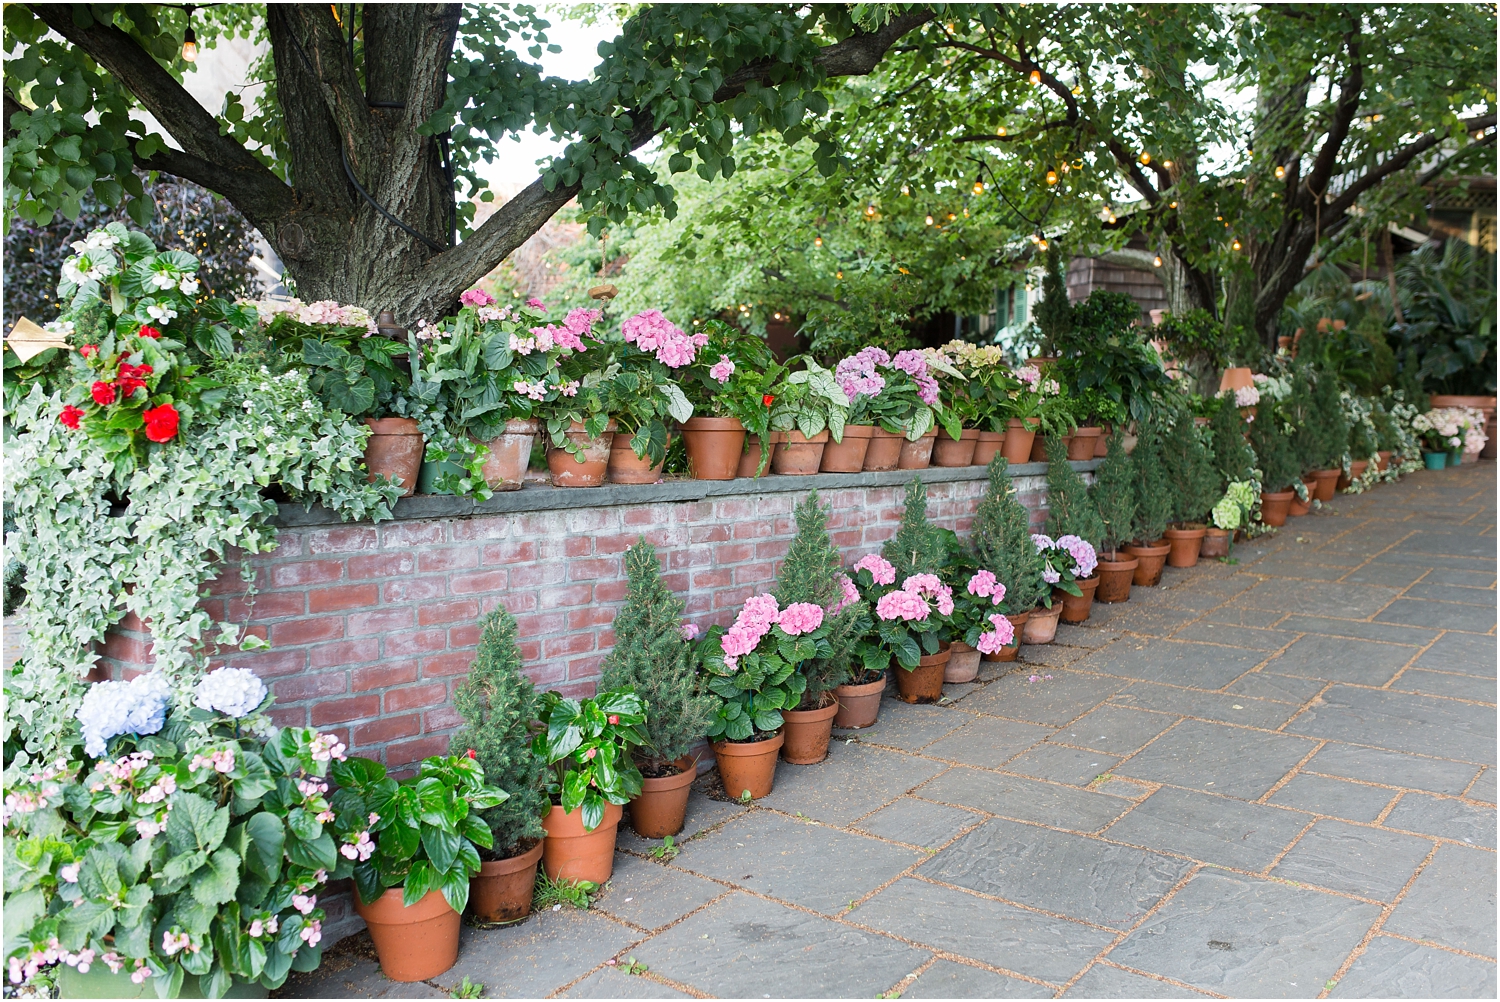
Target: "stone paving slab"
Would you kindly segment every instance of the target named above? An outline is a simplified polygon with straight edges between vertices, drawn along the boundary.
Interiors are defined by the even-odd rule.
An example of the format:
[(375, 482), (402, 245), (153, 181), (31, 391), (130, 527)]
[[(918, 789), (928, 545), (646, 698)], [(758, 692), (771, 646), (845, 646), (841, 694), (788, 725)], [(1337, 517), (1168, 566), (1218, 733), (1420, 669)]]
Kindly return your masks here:
[(1269, 668), (1263, 668), (1245, 675), (1226, 689), (1228, 693), (1300, 705), (1308, 701), (1325, 687), (1326, 683), (1318, 679), (1291, 676), (1278, 674)]
[(1418, 652), (1418, 648), (1344, 638), (1311, 635), (1300, 638), (1266, 665), (1266, 670), (1282, 675), (1299, 676), (1328, 681), (1348, 682), (1377, 687), (1388, 683)]
[(1163, 714), (1150, 713), (1107, 703), (1091, 711), (1052, 735), (1049, 740), (1119, 755), (1127, 755), (1136, 751), (1169, 727), (1175, 719)]
[(1196, 720), (1184, 720), (1115, 769), (1120, 775), (1252, 800), (1259, 798), (1317, 746), (1313, 741), (1268, 732)]
[(1421, 647), (1431, 643), (1441, 635), (1436, 630), (1363, 621), (1297, 614), (1291, 614), (1278, 623), (1276, 627), (1285, 631), (1315, 634), (1405, 645), (1411, 647)]
[(582, 999), (681, 999), (694, 997), (645, 976), (625, 974), (615, 967), (605, 967), (585, 978), (556, 997)]
[(1374, 822), (1395, 797), (1395, 791), (1388, 789), (1303, 773), (1294, 777), (1271, 797), (1268, 802), (1306, 811), (1359, 822)]
[(903, 797), (860, 821), (853, 827), (884, 839), (925, 847), (935, 847), (944, 845), (966, 828), (982, 823), (984, 816), (966, 810), (907, 797)]
[[(759, 802), (764, 806), (834, 824), (845, 825), (876, 810), (943, 771), (945, 766), (940, 763), (834, 740), (827, 760), (815, 766), (797, 766), (781, 762), (777, 767), (775, 786), (771, 794)], [(967, 715), (933, 708), (932, 712), (958, 720), (968, 720)]]
[(1049, 736), (1053, 728), (1042, 725), (991, 717), (980, 717), (952, 732), (948, 736), (925, 747), (921, 753), (925, 756), (985, 768), (997, 768), (1010, 759)]
[(1374, 748), (1331, 742), (1320, 750), (1304, 767), (1303, 771), (1398, 787), (1455, 795), (1462, 794), (1476, 774), (1475, 767), (1468, 764)]
[(1496, 853), (1447, 844), (1439, 847), (1432, 861), (1422, 872), (1385, 924), (1385, 931), (1410, 938), (1427, 941), (1493, 958), (1497, 940), (1496, 911)]
[(973, 807), (1004, 817), (1083, 832), (1096, 832), (1129, 809), (1130, 802), (1117, 797), (1024, 778), (959, 767), (939, 777), (916, 791), (916, 796), (944, 803)]
[(1052, 998), (1055, 990), (1044, 985), (1011, 977), (982, 968), (939, 959), (901, 994), (902, 999), (993, 998)]
[(1272, 876), (1385, 902), (1393, 900), (1434, 848), (1431, 841), (1408, 835), (1332, 820), (1321, 820), (1316, 823), (1271, 871)]
[(1497, 646), (1495, 636), (1485, 637), (1456, 633), (1448, 633), (1439, 638), (1419, 656), (1416, 662), (1417, 667), (1443, 671), (1456, 672), (1495, 678), (1497, 669)]
[(1425, 945), (1383, 936), (1374, 938), (1348, 972), (1328, 995), (1332, 998), (1451, 998), (1494, 999), (1497, 993), (1496, 964)]
[(1389, 686), (1394, 689), (1478, 702), (1496, 704), (1497, 682), (1493, 679), (1448, 672), (1435, 672), (1417, 668), (1409, 668)]
[(597, 913), (578, 911), (566, 906), (557, 911), (543, 911), (522, 924), (497, 930), (480, 930), (464, 927), (458, 963), (433, 982), (449, 991), (466, 977), (485, 986), (488, 997), (540, 997), (554, 993), (568, 983), (578, 979), (642, 938), (640, 934)]
[(1063, 998), (1089, 999), (1100, 998), (1152, 999), (1201, 999), (1212, 997), (1166, 981), (1141, 975), (1104, 964), (1097, 964), (1091, 968), (1063, 994)]
[(603, 913), (651, 931), (666, 926), (727, 891), (724, 886), (648, 859), (617, 851), (614, 869), (607, 891), (596, 902), (597, 909)]
[(1110, 699), (1112, 704), (1187, 716), (1272, 730), (1278, 728), (1297, 713), (1299, 707), (1249, 696), (1209, 692), (1137, 682)]
[(1312, 819), (1306, 814), (1231, 799), (1163, 787), (1108, 829), (1108, 838), (1129, 844), (1181, 854), (1199, 861), (1258, 872), (1271, 864)]
[(1287, 732), (1421, 754), (1430, 754), (1482, 764), (1496, 764), (1496, 716), (1493, 708), (1430, 697), (1340, 685), (1328, 690), (1319, 701), (1287, 726)]
[(1496, 849), (1496, 813), (1495, 809), (1455, 800), (1412, 793), (1404, 795), (1384, 823), (1387, 827), (1429, 835), (1433, 835), (1491, 849)]

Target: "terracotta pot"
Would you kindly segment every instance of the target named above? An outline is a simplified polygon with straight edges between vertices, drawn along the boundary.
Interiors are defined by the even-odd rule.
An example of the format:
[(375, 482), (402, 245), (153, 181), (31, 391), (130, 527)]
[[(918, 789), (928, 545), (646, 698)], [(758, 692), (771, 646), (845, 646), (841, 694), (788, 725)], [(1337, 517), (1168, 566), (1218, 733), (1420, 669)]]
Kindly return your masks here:
[(1054, 602), (1051, 608), (1039, 607), (1030, 610), (1030, 614), (1022, 629), (1021, 640), (1024, 645), (1041, 645), (1053, 643), (1062, 608), (1060, 603)]
[(976, 649), (961, 641), (953, 641), (949, 651), (949, 658), (944, 670), (944, 682), (948, 684), (960, 684), (970, 682), (976, 677), (980, 661), (980, 654)]
[(503, 860), (482, 862), (479, 874), (470, 878), (470, 907), (472, 915), (479, 921), (489, 923), (506, 923), (521, 920), (530, 915), (537, 866), (544, 852), (544, 840), (539, 840), (532, 848), (522, 854)]
[(404, 487), (401, 497), (411, 496), (415, 491), (425, 449), (425, 438), (420, 431), (416, 420), (407, 418), (366, 418), (365, 422), (372, 431), (365, 445), (364, 460), (370, 482), (374, 482), (379, 475), (384, 475)]
[(820, 762), (827, 757), (834, 719), (839, 711), (839, 702), (835, 699), (821, 709), (783, 711), (784, 729), (784, 742), (781, 749), (781, 758), (790, 764), (799, 765), (808, 765)]
[(1380, 450), (1377, 454), (1378, 463), (1377, 468), (1379, 472), (1386, 472), (1389, 468), (1393, 453), (1387, 450)]
[(1061, 597), (1061, 609), (1060, 618), (1063, 623), (1078, 624), (1084, 622), (1088, 619), (1094, 596), (1100, 580), (1097, 574), (1092, 577), (1075, 581), (1081, 592), (1081, 596), (1074, 596), (1065, 592), (1054, 591), (1054, 607), (1058, 606), (1058, 597)]
[(1301, 500), (1293, 490), (1293, 498), (1289, 505), (1288, 514), (1293, 517), (1308, 515), (1311, 509), (1311, 503), (1314, 497), (1315, 482), (1304, 481), (1304, 485), (1307, 489), (1307, 500)]
[(489, 450), (482, 469), (482, 474), (487, 485), (494, 491), (508, 491), (521, 489), (528, 466), (535, 437), (539, 429), (539, 422), (535, 419), (510, 419), (506, 423), (504, 432), (485, 443)]
[(1338, 478), (1342, 471), (1338, 469), (1328, 469), (1314, 471), (1315, 485), (1315, 497), (1318, 501), (1326, 503), (1333, 499)]
[(931, 703), (941, 699), (945, 670), (952, 649), (945, 645), (938, 653), (921, 657), (918, 668), (907, 670), (898, 664), (894, 666), (900, 698), (907, 703)]
[(863, 467), (864, 471), (873, 472), (895, 470), (900, 461), (905, 440), (903, 435), (890, 432), (881, 427), (875, 426), (867, 451)]
[(599, 826), (589, 833), (584, 830), (581, 810), (565, 813), (560, 805), (553, 805), (541, 821), (547, 834), (544, 844), (543, 867), (551, 880), (586, 880), (601, 885), (608, 880), (612, 873), (617, 831), (623, 812), (621, 805), (606, 803), (604, 816)]
[(1290, 350), (1294, 339), (1290, 336), (1277, 336), (1277, 344), (1278, 350)]
[(683, 828), (687, 803), (691, 792), (691, 785), (697, 775), (694, 760), (689, 756), (683, 756), (674, 763), (680, 770), (677, 774), (664, 777), (643, 777), (641, 793), (630, 802), (631, 827), (643, 838), (655, 839), (678, 834)]
[(1261, 520), (1266, 526), (1279, 527), (1284, 525), (1288, 516), (1290, 507), (1296, 496), (1294, 491), (1288, 490), (1277, 492), (1267, 492), (1261, 494)]
[(395, 981), (414, 982), (431, 979), (451, 968), (457, 959), (461, 918), (439, 890), (432, 890), (410, 907), (403, 906), (401, 888), (391, 888), (374, 901), (366, 904), (355, 894), (355, 910), (366, 922), (385, 976)]
[(1207, 559), (1223, 558), (1228, 556), (1230, 542), (1233, 535), (1232, 531), (1207, 526), (1199, 551), (1200, 558)]
[(1337, 483), (1337, 490), (1342, 491), (1347, 489), (1367, 471), (1369, 464), (1369, 460), (1352, 460), (1350, 464), (1350, 472), (1346, 475), (1341, 474)]
[(616, 425), (612, 420), (599, 437), (590, 437), (581, 422), (572, 422), (565, 435), (570, 442), (581, 448), (581, 456), (576, 456), (566, 449), (553, 447), (548, 449), (547, 457), (553, 485), (559, 487), (597, 487), (603, 485), (607, 473)]
[(681, 426), (686, 447), (689, 469), (693, 479), (714, 480), (729, 480), (735, 478), (743, 450), (746, 433), (741, 421), (733, 418), (693, 417)]
[[(617, 435), (613, 441), (608, 461), (607, 473), (609, 482), (624, 484), (648, 484), (660, 480), (666, 457), (660, 462), (652, 464), (649, 459), (637, 456), (630, 444), (630, 435)], [(669, 434), (668, 443), (669, 448), (671, 439)]]
[(839, 708), (834, 718), (834, 726), (846, 729), (858, 729), (872, 726), (878, 718), (881, 698), (887, 684), (887, 678), (883, 675), (878, 681), (859, 685), (842, 685), (834, 689)]
[(996, 453), (1002, 449), (1005, 437), (1005, 433), (982, 431), (978, 434), (972, 462), (973, 465), (988, 465)]
[(1140, 562), (1139, 557), (1131, 557), (1122, 552), (1114, 555), (1120, 559), (1108, 560), (1100, 553), (1097, 573), (1099, 582), (1095, 594), (1095, 599), (1103, 603), (1116, 603), (1128, 601), (1133, 577)]
[[(740, 478), (752, 478), (769, 474), (771, 469), (769, 459), (763, 470), (759, 469), (762, 457), (762, 447), (758, 438), (747, 436), (745, 443), (745, 450), (739, 458), (736, 472), (736, 476)], [(768, 439), (774, 457), (775, 438), (772, 434)]]
[(749, 743), (716, 742), (713, 746), (726, 793), (738, 801), (747, 789), (752, 799), (759, 799), (768, 795), (773, 789), (778, 752), (785, 740), (783, 733), (778, 732), (773, 738)]
[(1094, 459), (1098, 444), (1103, 439), (1102, 429), (1095, 427), (1080, 427), (1075, 430), (1068, 444), (1068, 454), (1067, 458), (1071, 461), (1084, 461)]
[(979, 433), (978, 429), (961, 429), (961, 439), (956, 441), (949, 437), (945, 430), (939, 429), (932, 453), (931, 465), (938, 467), (959, 467), (972, 465), (975, 451), (978, 443)]
[(1218, 393), (1222, 394), (1226, 391), (1231, 391), (1254, 386), (1252, 369), (1245, 367), (1231, 367), (1225, 369), (1221, 376)]
[(903, 439), (897, 468), (904, 470), (924, 469), (929, 467), (938, 430), (934, 427), (913, 442)]
[(1016, 660), (1019, 650), (1023, 628), (1030, 615), (1030, 610), (1017, 614), (1007, 614), (1006, 618), (1011, 622), (1014, 632), (1014, 638), (1012, 643), (994, 654), (984, 654), (981, 660), (992, 662), (1008, 662)]
[(810, 475), (818, 472), (830, 433), (826, 430), (808, 440), (798, 429), (780, 434), (772, 460), (772, 472), (781, 475)]
[(1139, 562), (1133, 576), (1133, 585), (1148, 587), (1156, 586), (1160, 581), (1165, 561), (1170, 551), (1170, 545), (1161, 540), (1148, 544), (1133, 544), (1124, 548), (1125, 552), (1137, 558)]
[(1035, 419), (1022, 420), (1009, 419), (1001, 451), (1011, 466), (1028, 462), (1039, 422)]
[(1112, 429), (1107, 426), (1102, 426), (1100, 435), (1095, 440), (1094, 458), (1106, 458), (1108, 450), (1108, 441), (1112, 433)]
[(820, 466), (820, 472), (839, 473), (858, 473), (863, 469), (866, 456), (875, 427), (871, 425), (846, 425), (843, 430), (841, 442), (835, 442), (830, 438), (825, 445)]
[(1200, 524), (1188, 523), (1181, 527), (1170, 528), (1164, 533), (1170, 549), (1167, 559), (1168, 566), (1180, 568), (1194, 567), (1198, 561), (1201, 545), (1206, 532), (1206, 527)]
[[(1047, 462), (1045, 435), (1038, 434), (1033, 437), (1031, 448), (1026, 461), (1034, 463)], [(1063, 443), (1066, 450), (1068, 437), (1063, 435)]]

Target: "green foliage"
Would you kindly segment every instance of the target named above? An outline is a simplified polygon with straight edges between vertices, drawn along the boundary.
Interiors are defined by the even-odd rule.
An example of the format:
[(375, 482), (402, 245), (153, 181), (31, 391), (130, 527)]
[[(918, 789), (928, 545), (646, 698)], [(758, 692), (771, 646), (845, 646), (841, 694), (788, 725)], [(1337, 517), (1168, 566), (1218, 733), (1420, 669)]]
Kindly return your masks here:
[(1448, 239), (1440, 250), (1426, 243), (1397, 267), (1398, 290), (1407, 324), (1398, 328), (1401, 347), (1401, 367), (1415, 376), (1429, 392), (1492, 396), (1496, 391), (1496, 286), (1495, 255), (1479, 252), (1460, 239)]
[(1256, 420), (1250, 424), (1251, 443), (1260, 473), (1259, 477), (1266, 492), (1281, 492), (1289, 489), (1300, 480), (1303, 470), (1302, 465), (1298, 460), (1283, 424), (1270, 407), (1263, 406)]
[(907, 486), (902, 520), (894, 536), (882, 546), (882, 556), (895, 567), (897, 587), (910, 575), (922, 573), (937, 573), (943, 564), (944, 550), (942, 539), (926, 517), (927, 493), (920, 476), (916, 476)]
[(462, 999), (478, 999), (484, 997), (485, 986), (481, 983), (473, 982), (466, 974), (461, 983), (453, 988), (449, 993), (451, 998)]
[(1349, 442), (1349, 424), (1340, 401), (1341, 389), (1335, 372), (1308, 364), (1298, 364), (1294, 373), (1292, 394), (1286, 404), (1291, 422), (1295, 428), (1293, 447), (1305, 473), (1341, 465)]
[(771, 409), (770, 428), (784, 433), (795, 429), (808, 439), (820, 434), (826, 429), (836, 441), (841, 441), (849, 407), (849, 399), (834, 379), (833, 372), (822, 367), (810, 355), (788, 362), (789, 371), (800, 361), (801, 367), (787, 373), (773, 389), (774, 402)]
[(1098, 509), (1082, 477), (1067, 460), (1067, 449), (1062, 439), (1051, 435), (1046, 441), (1048, 499), (1047, 534), (1055, 538), (1069, 534), (1075, 535), (1096, 546), (1100, 544), (1105, 528)]
[(1223, 494), (1211, 455), (1190, 414), (1181, 411), (1165, 432), (1160, 455), (1164, 459), (1170, 457), (1170, 474), (1167, 479), (1170, 489), (1172, 521), (1183, 523), (1201, 523), (1206, 521), (1213, 506)]
[(454, 689), (453, 705), (465, 723), (450, 739), (450, 754), (461, 755), (471, 752), (482, 768), (487, 781), (510, 794), (508, 799), (481, 813), (492, 834), (496, 851), (506, 858), (523, 850), (528, 843), (545, 836), (539, 820), (548, 808), (544, 764), (532, 754), (530, 726), (537, 716), (537, 700), (531, 681), (524, 676), (515, 620), (507, 610), (500, 606), (483, 619), (478, 648), (466, 679)]
[(1100, 518), (1102, 529), (1099, 539), (1100, 551), (1106, 553), (1115, 553), (1124, 545), (1137, 537), (1137, 521), (1138, 503), (1133, 460), (1125, 451), (1122, 433), (1118, 429), (1109, 437), (1107, 454), (1095, 472), (1095, 482), (1089, 492)]
[[(1114, 420), (1143, 419), (1171, 387), (1156, 350), (1149, 345), (1144, 330), (1138, 326), (1140, 307), (1130, 296), (1098, 289), (1083, 302), (1072, 308), (1070, 329), (1056, 338), (1055, 345), (1061, 356), (1055, 371), (1071, 392), (1097, 395), (1124, 413)], [(1082, 411), (1101, 412), (1101, 406), (1085, 404), (1077, 416), (1090, 417)]]
[(651, 763), (657, 770), (681, 757), (703, 735), (716, 707), (714, 697), (699, 690), (695, 647), (682, 635), (684, 603), (662, 582), (655, 550), (643, 537), (624, 554), (629, 586), (624, 604), (614, 619), (615, 644), (602, 663), (601, 689), (633, 691), (641, 700), (646, 718), (641, 730)]
[(802, 667), (816, 660), (828, 661), (834, 654), (827, 637), (832, 623), (826, 619), (817, 629), (796, 636), (788, 635), (779, 624), (769, 627), (752, 652), (727, 659), (721, 642), (726, 632), (722, 626), (712, 626), (701, 642), (708, 689), (723, 700), (707, 731), (710, 739), (736, 741), (767, 739), (783, 722), (782, 711), (798, 708), (809, 681)]
[(1073, 331), (1075, 322), (1074, 309), (1068, 298), (1065, 274), (1066, 260), (1059, 241), (1053, 240), (1044, 256), (1044, 272), (1042, 286), (1043, 300), (1034, 307), (1033, 318), (1039, 332), (1039, 346), (1043, 355), (1057, 354), (1065, 341)]
[(548, 795), (569, 814), (580, 810), (584, 831), (594, 831), (603, 820), (606, 802), (622, 805), (641, 792), (642, 777), (631, 759), (631, 749), (646, 743), (638, 727), (645, 722), (645, 709), (639, 696), (628, 690), (602, 690), (594, 697), (576, 701), (551, 691), (543, 694), (538, 715), (542, 728), (533, 739), (533, 753), (552, 769), (547, 785)]
[(978, 566), (992, 571), (1008, 590), (1002, 607), (1013, 614), (1027, 611), (1037, 605), (1050, 590), (1042, 579), (1042, 563), (1032, 542), (1029, 512), (1015, 496), (1006, 461), (998, 452), (988, 467), (988, 487), (977, 508), (972, 527), (971, 545)]
[(1174, 517), (1175, 490), (1166, 470), (1162, 427), (1155, 419), (1141, 426), (1133, 456), (1133, 482), (1137, 504), (1136, 538), (1142, 543), (1151, 544), (1161, 539), (1169, 523)]
[(1230, 396), (1219, 400), (1208, 430), (1210, 451), (1219, 482), (1217, 488), (1221, 494), (1230, 483), (1250, 479), (1252, 469), (1255, 464), (1255, 457), (1245, 439), (1247, 429), (1245, 420)]
[(827, 530), (827, 520), (832, 505), (823, 505), (814, 489), (799, 503), (794, 513), (797, 530), (777, 577), (774, 595), (781, 608), (794, 603), (809, 603), (825, 609), (824, 627), (831, 654), (826, 658), (814, 658), (802, 663), (801, 670), (807, 681), (800, 708), (815, 709), (821, 705), (825, 694), (848, 680), (852, 653), (859, 621), (864, 611), (861, 603), (852, 603), (835, 614), (827, 612), (845, 604), (841, 581), (843, 577), (841, 555), (833, 545)]
[(579, 910), (588, 910), (602, 890), (598, 884), (585, 880), (552, 880), (542, 867), (538, 867), (534, 886), (532, 906), (533, 911), (545, 911), (560, 905), (568, 905)]

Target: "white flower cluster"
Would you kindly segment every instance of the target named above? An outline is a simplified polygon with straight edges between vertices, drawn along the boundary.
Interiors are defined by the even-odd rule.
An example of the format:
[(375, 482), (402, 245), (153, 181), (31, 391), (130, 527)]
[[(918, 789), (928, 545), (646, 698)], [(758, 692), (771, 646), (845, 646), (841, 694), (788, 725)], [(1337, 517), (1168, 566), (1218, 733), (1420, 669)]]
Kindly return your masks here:
[(1254, 385), (1258, 392), (1260, 398), (1272, 401), (1281, 401), (1290, 396), (1292, 389), (1292, 381), (1290, 375), (1276, 376), (1260, 373), (1255, 373), (1252, 377)]
[(205, 675), (196, 686), (194, 704), (200, 708), (220, 713), (233, 718), (240, 718), (254, 711), (266, 697), (267, 689), (263, 682), (249, 669), (239, 668), (221, 668)]
[(1462, 449), (1467, 452), (1473, 452), (1483, 448), (1487, 440), (1484, 428), (1485, 420), (1482, 412), (1472, 408), (1462, 407), (1434, 408), (1412, 419), (1412, 428), (1419, 434), (1450, 449)]
[(90, 687), (75, 715), (80, 724), (87, 754), (96, 758), (105, 754), (107, 740), (122, 734), (154, 734), (164, 725), (170, 690), (166, 678), (154, 672), (139, 676), (129, 682), (107, 681), (98, 683)]

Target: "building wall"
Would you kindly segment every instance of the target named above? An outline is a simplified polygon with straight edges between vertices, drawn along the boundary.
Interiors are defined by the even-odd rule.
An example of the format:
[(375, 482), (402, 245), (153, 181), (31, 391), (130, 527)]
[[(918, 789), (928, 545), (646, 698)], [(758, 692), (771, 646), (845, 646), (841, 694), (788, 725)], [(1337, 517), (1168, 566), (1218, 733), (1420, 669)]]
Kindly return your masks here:
[(1070, 302), (1076, 303), (1086, 299), (1093, 291), (1100, 289), (1128, 294), (1141, 306), (1142, 323), (1150, 323), (1149, 314), (1151, 310), (1168, 308), (1166, 293), (1161, 281), (1153, 273), (1094, 258), (1078, 257), (1070, 261), (1066, 279)]

